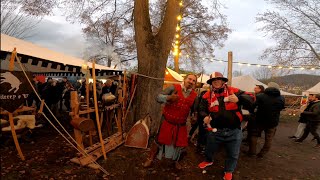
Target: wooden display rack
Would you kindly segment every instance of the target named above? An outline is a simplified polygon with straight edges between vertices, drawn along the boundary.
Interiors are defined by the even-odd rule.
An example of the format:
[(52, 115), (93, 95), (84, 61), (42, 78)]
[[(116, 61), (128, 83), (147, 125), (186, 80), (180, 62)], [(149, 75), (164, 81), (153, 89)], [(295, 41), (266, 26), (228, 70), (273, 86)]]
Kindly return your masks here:
[[(100, 142), (98, 143), (92, 144), (92, 131), (89, 130), (90, 146), (84, 149), (83, 140), (83, 132), (75, 128), (74, 131), (76, 141), (81, 148), (84, 152), (77, 154), (77, 157), (72, 158), (70, 161), (78, 164), (82, 166), (87, 166), (94, 169), (99, 169), (99, 166), (93, 162), (100, 158), (103, 155), (106, 160), (106, 153), (111, 151), (123, 144), (125, 140), (126, 134), (122, 132), (124, 122), (122, 121), (124, 112), (120, 105), (125, 102), (126, 95), (124, 91), (119, 90), (118, 104), (115, 104), (108, 107), (104, 107), (104, 111), (112, 110), (116, 108), (117, 110), (117, 118), (115, 118), (118, 132), (102, 140), (101, 128), (102, 120), (102, 115), (100, 122), (99, 120), (97, 103), (96, 92), (95, 87), (93, 92), (94, 96), (95, 105), (94, 109), (89, 107), (89, 89), (87, 85), (87, 96), (86, 100), (87, 108), (86, 110), (79, 111), (79, 102), (78, 97), (76, 92), (71, 93), (71, 106), (72, 110), (69, 114), (72, 118), (76, 118), (80, 115), (85, 115), (86, 113), (89, 119), (89, 113), (95, 112), (96, 114), (98, 131), (99, 131)], [(94, 61), (93, 63), (93, 69), (92, 67), (94, 85), (93, 83), (94, 88), (95, 86)], [(82, 155), (87, 154), (89, 155)]]

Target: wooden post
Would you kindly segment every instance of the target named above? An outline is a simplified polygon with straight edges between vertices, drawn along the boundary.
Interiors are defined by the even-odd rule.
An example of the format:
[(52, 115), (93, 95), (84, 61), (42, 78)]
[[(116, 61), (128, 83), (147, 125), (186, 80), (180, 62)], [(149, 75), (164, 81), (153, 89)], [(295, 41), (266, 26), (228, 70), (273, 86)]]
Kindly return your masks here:
[(40, 108), (38, 112), (38, 113), (42, 113), (43, 111), (44, 104), (44, 100), (42, 99), (41, 101)]
[[(90, 105), (89, 98), (89, 76), (90, 75), (86, 74), (86, 100), (87, 108), (88, 110), (90, 108), (89, 103)], [(89, 119), (89, 115), (88, 113), (88, 117)]]
[(106, 153), (104, 145), (104, 142), (102, 137), (100, 121), (99, 120), (98, 106), (97, 99), (96, 88), (96, 84), (95, 67), (95, 61), (93, 61), (92, 64), (92, 69), (93, 83), (93, 87), (94, 103), (95, 111), (97, 124), (98, 130), (101, 146), (101, 147), (103, 154), (105, 161), (106, 159)]
[(16, 48), (14, 48), (14, 50), (12, 52), (10, 59), (9, 69), (7, 70), (12, 71), (14, 70), (14, 62), (17, 52), (16, 53)]
[(232, 51), (229, 51), (228, 54), (228, 77), (227, 75), (228, 81), (228, 85), (230, 85), (231, 87), (232, 83), (232, 69), (233, 59), (233, 55)]
[[(70, 102), (72, 113), (73, 111), (72, 119), (74, 118), (78, 118), (79, 116), (79, 103), (78, 96), (76, 91), (71, 91), (70, 94)], [(83, 151), (84, 147), (83, 142), (83, 138), (82, 133), (81, 131), (74, 128), (74, 131), (75, 139), (78, 145), (77, 144), (77, 148), (81, 151)]]
[(17, 137), (14, 126), (13, 116), (12, 113), (8, 113), (9, 117), (9, 119), (11, 130), (15, 145), (19, 155), (22, 160), (25, 160), (24, 156), (21, 150)]
[[(14, 114), (9, 112), (8, 114), (9, 118), (10, 125), (11, 129), (11, 131), (14, 141), (15, 145), (19, 155), (22, 160), (25, 160), (24, 156), (21, 150), (17, 137), (14, 126), (13, 115)], [(16, 48), (14, 48), (14, 50), (12, 52), (10, 59), (10, 63), (8, 69), (9, 71), (13, 71), (14, 69), (14, 61), (16, 57), (17, 51), (16, 53)]]

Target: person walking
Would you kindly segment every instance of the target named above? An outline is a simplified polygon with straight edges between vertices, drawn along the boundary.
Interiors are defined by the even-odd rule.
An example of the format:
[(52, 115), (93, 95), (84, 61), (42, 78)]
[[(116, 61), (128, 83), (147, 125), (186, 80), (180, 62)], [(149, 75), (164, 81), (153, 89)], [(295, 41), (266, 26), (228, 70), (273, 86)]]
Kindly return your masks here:
[(257, 155), (260, 159), (270, 150), (272, 141), (276, 131), (279, 121), (280, 115), (280, 111), (285, 108), (285, 99), (281, 95), (278, 83), (270, 82), (264, 92), (256, 96), (256, 100), (254, 104), (254, 109), (256, 109), (255, 116), (255, 126), (256, 131), (250, 135), (249, 150), (248, 154), (251, 156), (256, 156), (256, 149), (258, 137), (261, 137), (262, 130), (265, 134), (265, 141), (263, 147)]
[(311, 133), (317, 141), (317, 145), (314, 147), (320, 147), (320, 138), (318, 133), (317, 132), (320, 122), (320, 94), (313, 95), (314, 99), (309, 104), (310, 108), (301, 113), (301, 117), (306, 119), (307, 123), (306, 127), (303, 134), (300, 138), (295, 141), (297, 142), (301, 142), (308, 137), (309, 133)]

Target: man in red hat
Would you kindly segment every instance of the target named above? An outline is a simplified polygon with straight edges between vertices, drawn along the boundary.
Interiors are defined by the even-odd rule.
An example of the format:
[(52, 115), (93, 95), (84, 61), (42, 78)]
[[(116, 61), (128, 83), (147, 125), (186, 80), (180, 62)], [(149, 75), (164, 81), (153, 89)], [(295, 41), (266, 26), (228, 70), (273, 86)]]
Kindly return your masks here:
[(240, 107), (242, 106), (246, 109), (251, 109), (253, 104), (254, 96), (250, 94), (233, 87), (227, 85), (228, 79), (224, 77), (220, 72), (214, 72), (210, 75), (210, 79), (206, 82), (211, 85), (210, 90), (203, 95), (200, 105), (200, 114), (204, 119), (204, 123), (208, 126), (207, 143), (205, 153), (206, 160), (198, 165), (202, 169), (213, 164), (213, 156), (218, 150), (222, 143), (225, 147), (226, 153), (225, 170), (224, 180), (232, 180), (232, 174), (236, 167), (242, 139), (241, 122), (243, 118)]
[(149, 156), (143, 165), (145, 167), (150, 167), (154, 158), (158, 153), (158, 159), (160, 159), (164, 156), (171, 159), (175, 161), (175, 168), (179, 170), (182, 168), (179, 162), (180, 157), (181, 153), (188, 144), (187, 129), (186, 124), (190, 111), (193, 106), (194, 101), (197, 95), (193, 89), (197, 80), (197, 76), (190, 74), (185, 77), (183, 84), (175, 84), (165, 89), (162, 93), (158, 95), (157, 100), (160, 103), (165, 103), (163, 111), (162, 120), (163, 120), (159, 131), (154, 143), (151, 145), (150, 150)]

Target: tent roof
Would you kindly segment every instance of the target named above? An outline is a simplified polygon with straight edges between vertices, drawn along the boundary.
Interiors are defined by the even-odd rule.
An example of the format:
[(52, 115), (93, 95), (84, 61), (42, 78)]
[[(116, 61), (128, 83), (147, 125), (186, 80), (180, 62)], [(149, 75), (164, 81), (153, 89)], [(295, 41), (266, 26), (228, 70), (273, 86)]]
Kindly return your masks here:
[(201, 74), (199, 78), (198, 76), (197, 82), (206, 84), (207, 82), (207, 80), (211, 79), (209, 78), (211, 77), (205, 74)]
[[(244, 91), (251, 92), (253, 92), (255, 86), (258, 85), (262, 85), (266, 88), (268, 87), (267, 85), (257, 80), (256, 79), (249, 75), (245, 75), (245, 76), (234, 77), (232, 80), (232, 86), (240, 89)], [(280, 90), (281, 94), (281, 95), (292, 96), (298, 96), (298, 95), (290, 93)]]
[[(78, 58), (54, 51), (48, 49), (26, 41), (9, 36), (1, 33), (1, 59), (9, 60), (8, 55), (10, 56), (14, 48), (16, 48), (18, 55), (24, 63), (35, 66), (35, 67), (28, 66), (27, 68), (29, 71), (41, 73), (42, 72), (74, 72), (81, 73), (81, 66), (86, 62), (79, 58)], [(112, 68), (96, 64), (95, 67), (97, 71), (108, 71), (121, 72), (120, 70), (112, 69)], [(7, 67), (8, 62), (1, 61), (1, 67)], [(88, 62), (88, 66), (91, 68), (93, 63)], [(57, 67), (58, 64), (61, 67)]]
[(165, 81), (172, 81), (172, 79), (173, 77), (173, 80), (176, 81), (182, 82), (184, 78), (178, 73), (174, 71), (169, 68), (166, 68), (166, 69), (169, 74), (167, 74), (173, 76), (172, 77), (172, 78), (167, 78), (167, 75), (165, 76)]
[(307, 90), (306, 91), (306, 92), (311, 93), (315, 93), (316, 94), (320, 93), (320, 82), (318, 83), (314, 86)]

